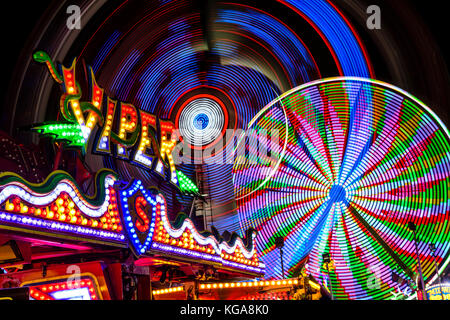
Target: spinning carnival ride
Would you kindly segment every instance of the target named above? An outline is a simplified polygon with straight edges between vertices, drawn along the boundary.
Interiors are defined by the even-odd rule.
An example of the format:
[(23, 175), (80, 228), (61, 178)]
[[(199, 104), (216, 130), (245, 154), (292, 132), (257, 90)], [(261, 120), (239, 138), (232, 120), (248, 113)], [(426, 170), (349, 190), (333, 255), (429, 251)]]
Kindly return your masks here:
[[(271, 155), (262, 157), (257, 149), (249, 146), (238, 156), (234, 169), (235, 190), (238, 198), (239, 218), (243, 229), (252, 226), (259, 231), (258, 250), (265, 265), (267, 278), (281, 277), (280, 254), (275, 245), (275, 237), (284, 237), (284, 263), (290, 275), (298, 273), (299, 264), (309, 258), (308, 268), (312, 275), (327, 285), (327, 273), (323, 265), (323, 253), (329, 253), (335, 264), (335, 270), (330, 273), (331, 286), (335, 296), (342, 299), (388, 299), (396, 289), (406, 289), (406, 283), (399, 287), (392, 280), (392, 271), (406, 279), (415, 278), (414, 268), (417, 263), (413, 234), (408, 228), (408, 221), (417, 224), (418, 246), (425, 280), (430, 280), (434, 272), (433, 257), (428, 248), (429, 243), (435, 244), (438, 264), (442, 273), (449, 261), (450, 231), (449, 221), (450, 151), (449, 131), (428, 107), (402, 90), (381, 82), (355, 78), (335, 78), (311, 83), (289, 91), (262, 110), (252, 122), (244, 141), (264, 131)], [(278, 139), (270, 134), (276, 128)]]
[[(47, 52), (53, 60), (69, 65), (77, 57), (77, 73), (84, 73), (83, 60), (91, 66), (98, 82), (110, 97), (131, 103), (143, 111), (154, 114), (161, 119), (171, 119), (193, 151), (220, 151), (225, 130), (242, 130), (262, 107), (289, 89), (320, 78), (333, 75), (368, 77), (375, 75), (365, 49), (353, 27), (333, 4), (323, 0), (262, 2), (249, 0), (236, 2), (208, 1), (129, 1), (101, 5), (91, 0), (86, 0), (81, 8), (86, 17), (92, 16), (73, 43), (57, 43), (68, 52), (66, 56), (58, 56), (56, 42), (68, 37), (65, 19), (46, 34), (54, 35), (55, 47), (37, 41), (32, 46)], [(206, 218), (206, 226), (213, 225), (221, 232), (240, 229), (233, 195), (232, 162), (225, 164), (199, 162), (195, 164), (185, 163), (178, 167), (190, 180), (199, 181), (200, 194), (206, 194), (207, 203), (196, 204), (197, 215)], [(148, 171), (138, 169), (127, 162), (109, 158), (100, 158), (88, 152), (85, 162), (95, 171), (104, 167), (115, 170), (125, 181), (137, 177), (146, 185), (158, 185), (168, 198), (171, 211), (187, 210), (191, 209), (192, 199), (175, 193)], [(38, 101), (36, 109), (27, 111), (41, 122), (46, 109), (52, 102), (42, 95), (32, 101)], [(14, 127), (29, 125), (29, 120), (16, 118)], [(40, 78), (43, 90), (48, 90), (48, 74)], [(32, 102), (21, 101), (17, 108), (31, 107)], [(35, 75), (38, 70), (29, 75), (29, 81), (37, 82)], [(201, 160), (194, 153), (193, 160)], [(19, 99), (26, 96), (22, 92)]]
[[(31, 251), (25, 263), (54, 259), (51, 268), (62, 269), (62, 250), (66, 256), (88, 255), (93, 260), (107, 259), (114, 275), (133, 273), (116, 271), (130, 262), (124, 255), (133, 252), (137, 267), (152, 267), (154, 289), (164, 297), (167, 283), (175, 279), (180, 283), (203, 277), (213, 267), (219, 270), (217, 279), (228, 280), (240, 276), (259, 277), (266, 273), (266, 282), (299, 275), (307, 260), (309, 272), (340, 299), (389, 299), (396, 290), (407, 290), (407, 284), (396, 285), (391, 278), (392, 271), (407, 280), (414, 278), (416, 259), (412, 234), (406, 226), (412, 220), (418, 227), (419, 251), (427, 283), (432, 281), (433, 266), (428, 244), (434, 243), (441, 273), (448, 265), (448, 231), (449, 141), (447, 129), (427, 107), (405, 92), (382, 83), (350, 77), (383, 78), (423, 97), (437, 106), (445, 106), (446, 79), (439, 78), (443, 68), (427, 39), (397, 39), (389, 20), (383, 20), (383, 37), (366, 29), (366, 7), (363, 0), (280, 0), (274, 1), (242, 0), (234, 2), (177, 0), (151, 1), (130, 0), (118, 2), (83, 0), (79, 1), (84, 27), (76, 31), (67, 29), (66, 1), (54, 2), (38, 26), (20, 58), (2, 115), (0, 191), (0, 244), (13, 239)], [(80, 123), (60, 123), (63, 114), (54, 107), (66, 91), (69, 78), (55, 77), (62, 70), (49, 62), (60, 63), (82, 86), (72, 87), (80, 97), (65, 98), (68, 109), (69, 101), (91, 103), (100, 110), (106, 124), (92, 122), (87, 141), (82, 139)], [(191, 154), (187, 162), (170, 167), (178, 183), (161, 174), (162, 163), (134, 152), (172, 153), (163, 141), (165, 127), (179, 131)], [(207, 161), (230, 146), (240, 152), (235, 162), (217, 163)], [(122, 149), (116, 133), (134, 131), (141, 140)], [(16, 276), (23, 283), (33, 283), (35, 293), (41, 290), (40, 271), (35, 267), (33, 275)], [(284, 237), (284, 276), (275, 242), (276, 237)], [(336, 265), (327, 275), (321, 254), (329, 252)], [(240, 132), (246, 130), (237, 147), (225, 131)], [(415, 40), (430, 51), (404, 52)], [(417, 71), (414, 58), (422, 63), (421, 84), (413, 83)], [(41, 143), (40, 156), (19, 146)], [(79, 118), (96, 119), (87, 109), (80, 109)], [(93, 289), (96, 298), (116, 297)], [(402, 26), (416, 36), (419, 26)], [(98, 266), (87, 265), (82, 273), (92, 273)], [(16, 130), (31, 126), (38, 134)], [(347, 77), (313, 82), (331, 76)], [(115, 194), (107, 204), (106, 191)], [(51, 77), (44, 66), (35, 62), (47, 63)], [(105, 178), (96, 185), (95, 176)], [(88, 87), (93, 79), (97, 90)], [(35, 54), (47, 52), (46, 59)], [(46, 139), (55, 134), (62, 139)], [(68, 189), (59, 195), (61, 185)]]

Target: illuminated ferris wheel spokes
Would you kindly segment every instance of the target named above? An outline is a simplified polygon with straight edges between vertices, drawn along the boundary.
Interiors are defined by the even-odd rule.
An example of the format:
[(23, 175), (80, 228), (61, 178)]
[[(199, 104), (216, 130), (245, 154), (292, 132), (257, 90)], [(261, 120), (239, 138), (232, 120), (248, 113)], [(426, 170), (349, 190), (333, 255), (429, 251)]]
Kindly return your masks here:
[[(314, 277), (322, 280), (326, 275), (322, 267), (322, 254), (328, 251), (336, 262), (336, 271), (330, 276), (337, 298), (368, 299), (388, 298), (396, 285), (392, 283), (391, 272), (399, 272), (406, 279), (411, 279), (416, 262), (413, 236), (407, 226), (410, 221), (415, 222), (422, 237), (419, 247), (426, 278), (430, 276), (432, 257), (427, 247), (427, 242), (439, 245), (438, 260), (442, 269), (449, 257), (450, 243), (450, 204), (448, 200), (448, 187), (450, 183), (450, 139), (448, 131), (431, 111), (419, 101), (398, 88), (371, 80), (355, 78), (338, 78), (317, 81), (290, 91), (282, 96), (290, 126), (286, 151), (277, 171), (263, 187), (251, 193), (260, 182), (251, 169), (243, 166), (234, 172), (234, 181), (240, 186), (245, 185), (250, 196), (240, 198), (238, 203), (241, 228), (253, 227), (259, 231), (258, 251), (267, 267), (269, 277), (277, 277), (281, 272), (274, 238), (281, 236), (285, 238), (284, 258), (289, 274), (294, 275), (303, 260), (309, 256), (309, 268)], [(263, 120), (268, 124), (274, 121), (267, 113)], [(374, 278), (377, 286), (368, 285)]]
[[(234, 182), (236, 199), (239, 200), (252, 194), (265, 186), (275, 174), (279, 168), (285, 154), (288, 143), (289, 131), (289, 126), (285, 108), (282, 101), (278, 99), (273, 102), (264, 108), (252, 119), (248, 125), (248, 129), (243, 132), (239, 138), (234, 152), (237, 156), (233, 168), (234, 172), (241, 172), (241, 168), (251, 168), (252, 175), (257, 175), (258, 181), (252, 186), (242, 185), (238, 190), (236, 187), (240, 182)], [(271, 117), (275, 121), (267, 122), (264, 115)], [(279, 101), (280, 106), (277, 107)]]

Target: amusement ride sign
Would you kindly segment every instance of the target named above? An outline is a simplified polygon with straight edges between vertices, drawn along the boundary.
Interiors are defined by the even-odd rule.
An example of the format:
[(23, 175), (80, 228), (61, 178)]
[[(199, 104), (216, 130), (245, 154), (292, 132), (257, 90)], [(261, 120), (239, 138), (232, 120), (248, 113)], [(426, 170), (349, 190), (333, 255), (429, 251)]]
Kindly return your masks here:
[[(69, 69), (59, 64), (57, 68), (48, 55), (42, 51), (37, 51), (33, 56), (35, 61), (46, 64), (51, 75), (55, 81), (61, 85), (63, 93), (60, 99), (60, 111), (65, 121), (47, 123), (33, 126), (33, 129), (43, 135), (54, 137), (56, 142), (64, 142), (69, 147), (80, 148), (84, 154), (86, 147), (93, 135), (92, 133), (95, 126), (100, 126), (94, 141), (94, 152), (101, 154), (113, 156), (123, 160), (127, 160), (136, 165), (155, 171), (164, 177), (184, 192), (195, 193), (199, 191), (192, 181), (181, 172), (176, 170), (172, 154), (179, 137), (172, 121), (159, 119), (154, 115), (141, 110), (131, 104), (116, 101), (105, 95), (104, 90), (97, 83), (92, 68), (88, 67), (90, 95), (89, 101), (82, 101), (82, 90), (76, 79), (76, 57)], [(118, 133), (113, 130), (115, 123), (118, 129)]]

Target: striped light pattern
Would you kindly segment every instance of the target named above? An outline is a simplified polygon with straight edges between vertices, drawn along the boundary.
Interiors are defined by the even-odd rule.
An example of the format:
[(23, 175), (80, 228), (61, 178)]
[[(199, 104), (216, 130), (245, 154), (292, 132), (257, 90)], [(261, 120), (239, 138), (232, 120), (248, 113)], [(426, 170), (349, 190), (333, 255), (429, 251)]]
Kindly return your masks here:
[[(213, 12), (203, 11), (205, 2), (180, 1), (145, 1), (135, 11), (133, 2), (122, 2), (92, 33), (79, 58), (94, 62), (93, 67), (98, 78), (102, 80), (102, 86), (121, 101), (130, 101), (137, 107), (162, 119), (174, 119), (181, 114), (185, 96), (189, 98), (192, 92), (215, 94), (220, 91), (228, 96), (226, 100), (216, 95), (225, 105), (223, 112), (229, 119), (226, 129), (242, 129), (266, 105), (283, 92), (326, 75), (338, 75), (370, 77), (372, 67), (361, 42), (344, 16), (329, 0), (272, 0), (268, 4), (255, 1), (241, 1), (237, 2), (216, 1)], [(207, 164), (202, 167), (209, 182), (208, 193), (214, 201), (211, 205), (216, 226), (221, 232), (225, 230), (236, 230), (239, 226), (232, 193), (231, 166)], [(108, 166), (118, 172), (126, 180), (138, 178), (148, 185), (154, 183), (150, 171), (144, 170), (137, 171), (127, 163), (107, 162)], [(180, 169), (192, 179), (193, 165), (184, 164)], [(140, 159), (144, 165), (150, 164), (150, 159)], [(123, 23), (123, 16), (129, 16), (128, 23)], [(107, 151), (109, 143), (105, 137), (104, 145)], [(204, 17), (208, 17), (206, 30)]]
[(345, 17), (331, 1), (325, 0), (312, 0), (308, 1), (300, 0), (279, 0), (281, 2), (307, 20), (318, 32), (329, 48), (339, 65), (343, 75), (349, 76), (366, 77), (370, 74), (370, 65), (367, 64), (367, 55), (363, 47), (352, 26)]
[(189, 144), (197, 146), (204, 146), (211, 143), (219, 137), (224, 127), (224, 115), (221, 106), (214, 100), (207, 98), (198, 98), (188, 103), (181, 112), (178, 127), (183, 138), (186, 139)]
[[(411, 221), (417, 225), (418, 245), (425, 281), (430, 281), (434, 271), (433, 256), (427, 246), (431, 243), (436, 245), (437, 262), (442, 273), (449, 261), (450, 233), (450, 203), (448, 198), (450, 183), (450, 149), (448, 129), (429, 108), (406, 92), (385, 83), (361, 78), (330, 78), (305, 85), (289, 91), (271, 104), (285, 106), (289, 124), (288, 143), (277, 171), (263, 188), (251, 194), (264, 181), (259, 171), (268, 169), (264, 166), (250, 165), (246, 162), (236, 163), (234, 169), (234, 181), (237, 194), (241, 196), (238, 212), (242, 231), (252, 226), (259, 231), (257, 247), (265, 264), (268, 279), (281, 276), (279, 250), (275, 248), (275, 237), (284, 237), (284, 267), (290, 275), (297, 273), (301, 260), (309, 256), (309, 271), (326, 286), (327, 274), (322, 264), (322, 254), (329, 253), (336, 267), (330, 274), (333, 293), (339, 299), (389, 299), (398, 287), (391, 279), (392, 271), (407, 279), (412, 279), (417, 263), (413, 235), (407, 224)], [(268, 108), (253, 123), (255, 128), (264, 129), (279, 125), (282, 112)], [(406, 283), (399, 289), (406, 290)]]

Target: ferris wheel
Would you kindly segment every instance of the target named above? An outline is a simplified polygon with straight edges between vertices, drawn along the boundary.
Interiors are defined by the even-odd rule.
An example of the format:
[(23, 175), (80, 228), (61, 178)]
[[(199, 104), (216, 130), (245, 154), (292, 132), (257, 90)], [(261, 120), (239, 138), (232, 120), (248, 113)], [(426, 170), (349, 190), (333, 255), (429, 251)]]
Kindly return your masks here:
[[(439, 269), (443, 272), (449, 261), (450, 235), (450, 138), (448, 129), (428, 107), (405, 91), (379, 81), (349, 77), (326, 79), (312, 82), (289, 91), (264, 108), (251, 122), (240, 145), (243, 152), (238, 153), (233, 170), (235, 193), (237, 198), (240, 224), (242, 230), (252, 227), (258, 230), (258, 250), (266, 267), (266, 278), (281, 277), (280, 253), (275, 244), (276, 237), (284, 237), (283, 257), (286, 275), (294, 276), (307, 258), (309, 272), (317, 279), (330, 286), (336, 299), (390, 299), (398, 289), (406, 291), (409, 287), (406, 282), (400, 285), (392, 280), (393, 272), (408, 280), (414, 279), (417, 262), (414, 237), (408, 226), (409, 221), (417, 225), (417, 244), (425, 281), (429, 282), (434, 276), (434, 257), (428, 246), (433, 243), (437, 249), (435, 253)], [(261, 131), (268, 146), (265, 153), (247, 142), (261, 137)], [(324, 254), (329, 254), (335, 266), (328, 274), (323, 267)]]

